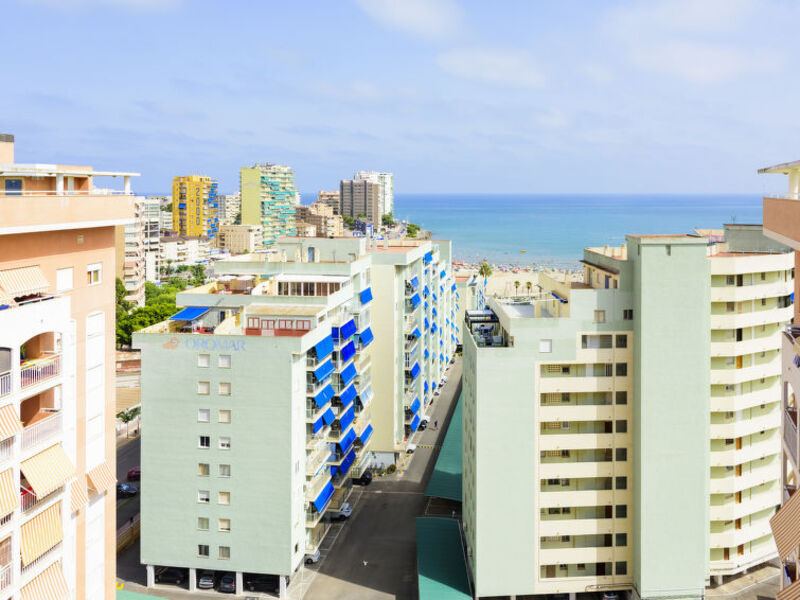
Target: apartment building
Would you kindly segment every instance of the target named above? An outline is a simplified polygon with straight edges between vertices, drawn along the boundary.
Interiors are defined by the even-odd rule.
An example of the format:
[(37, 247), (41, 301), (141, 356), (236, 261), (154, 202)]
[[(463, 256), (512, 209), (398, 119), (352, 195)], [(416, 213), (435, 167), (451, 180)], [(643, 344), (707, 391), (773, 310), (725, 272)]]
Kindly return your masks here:
[[(135, 213), (129, 179), (137, 173), (95, 171), (89, 166), (14, 163), (14, 136), (1, 135), (0, 144), (0, 412), (0, 597), (26, 600), (113, 599), (115, 594), (116, 500), (114, 491), (115, 451), (114, 404), (115, 228), (128, 226)], [(95, 186), (98, 177), (122, 177), (124, 189), (115, 192)]]
[[(585, 249), (582, 280), (540, 273), (539, 290), (529, 301), (486, 299), (487, 310), (466, 312), (471, 334), (464, 342), (464, 528), (478, 596), (628, 590), (637, 598), (701, 597), (708, 578), (741, 572), (776, 556), (769, 528), (780, 486), (780, 434), (779, 333), (791, 313), (792, 259), (784, 247), (763, 237), (760, 226), (728, 225), (724, 243), (712, 243), (704, 236), (630, 236), (622, 247)], [(523, 474), (519, 496), (504, 497), (498, 477), (488, 465), (499, 457), (501, 428), (506, 439), (521, 440), (507, 469)], [(535, 437), (514, 430), (534, 424)], [(536, 564), (533, 570), (518, 570), (524, 560)], [(504, 403), (495, 402), (502, 383)], [(521, 516), (523, 498), (529, 509)]]
[(214, 241), (218, 231), (218, 220), (217, 181), (208, 176), (198, 175), (177, 176), (173, 179), (172, 190), (172, 230), (183, 236), (196, 236), (207, 237)]
[(262, 239), (263, 239), (261, 226), (255, 225), (221, 225), (219, 235), (219, 248), (226, 250), (233, 254), (238, 254), (248, 252), (254, 252), (261, 247)]
[(296, 236), (295, 209), (300, 202), (299, 192), (296, 187), (294, 171), (290, 167), (268, 163), (241, 168), (240, 172), (242, 224), (262, 226), (263, 246), (268, 247), (274, 245), (280, 236)]
[(380, 184), (362, 180), (341, 180), (340, 185), (340, 207), (341, 215), (350, 217), (354, 219), (361, 218), (376, 228), (380, 226), (382, 214), (379, 201), (381, 188)]
[(160, 246), (161, 214), (168, 214), (160, 210), (160, 200), (156, 197), (147, 197), (143, 199), (143, 231), (145, 270), (145, 281), (155, 282), (159, 281), (160, 273), (160, 258), (161, 250)]
[(195, 589), (198, 570), (235, 572), (238, 592), (254, 574), (279, 575), (281, 598), (285, 595), (286, 580), (323, 541), (331, 526), (330, 511), (342, 508), (352, 492), (352, 478), (360, 476), (371, 465), (372, 351), (370, 259), (361, 240), (305, 240), (288, 237), (275, 246), (274, 252), (245, 255), (216, 263), (217, 281), (178, 294), (177, 303), (185, 308), (168, 320), (134, 334), (134, 345), (142, 350), (142, 394), (143, 404), (141, 561), (147, 565), (148, 585), (154, 585), (154, 567), (165, 565), (190, 568), (190, 591)]
[(219, 225), (233, 225), (236, 217), (240, 215), (241, 209), (241, 192), (237, 192), (234, 194), (222, 195), (218, 195), (218, 211)]
[(340, 196), (340, 192), (337, 190), (333, 191), (318, 191), (317, 204), (325, 204), (331, 207), (334, 215), (341, 215)]
[(137, 196), (134, 201), (134, 219), (130, 224), (116, 229), (116, 277), (123, 281), (127, 293), (126, 300), (137, 306), (145, 306), (145, 291), (144, 287), (146, 266), (145, 255), (146, 250), (145, 241), (145, 199)]
[[(783, 569), (781, 588), (777, 595), (779, 600), (797, 600), (800, 596), (800, 566), (797, 561), (800, 554), (800, 495), (795, 494), (800, 478), (800, 437), (798, 433), (798, 391), (800, 387), (800, 319), (798, 315), (798, 304), (794, 304), (793, 325), (786, 328), (782, 335), (782, 364), (781, 377), (782, 383), (781, 408), (781, 498), (782, 506), (771, 519), (771, 527)], [(793, 249), (795, 274), (800, 261), (800, 171), (800, 160), (760, 169), (758, 173), (788, 175), (788, 191), (779, 191), (765, 195), (763, 202), (764, 231), (767, 236)], [(794, 293), (798, 292), (796, 279)]]
[(162, 236), (160, 239), (160, 259), (162, 271), (171, 268), (184, 265), (192, 265), (200, 263), (208, 259), (210, 251), (210, 239), (201, 237), (173, 236)]
[(354, 180), (359, 180), (368, 181), (380, 185), (378, 196), (379, 208), (381, 215), (393, 213), (393, 201), (394, 197), (393, 180), (393, 174), (387, 172), (365, 171), (359, 171), (354, 176)]
[(458, 306), (455, 298), (456, 288), (451, 269), (451, 241), (383, 240), (366, 248), (371, 258), (374, 302), (372, 309), (372, 323), (376, 334), (373, 353), (373, 387), (377, 400), (373, 409), (374, 437), (373, 447), (378, 465), (394, 464), (412, 441), (442, 381), (459, 340), (460, 330), (454, 319)]
[(296, 217), (299, 228), (301, 223), (303, 224), (314, 225), (316, 236), (329, 238), (342, 237), (344, 233), (343, 221), (341, 216), (335, 213), (334, 209), (328, 204), (319, 201), (309, 206), (296, 206)]

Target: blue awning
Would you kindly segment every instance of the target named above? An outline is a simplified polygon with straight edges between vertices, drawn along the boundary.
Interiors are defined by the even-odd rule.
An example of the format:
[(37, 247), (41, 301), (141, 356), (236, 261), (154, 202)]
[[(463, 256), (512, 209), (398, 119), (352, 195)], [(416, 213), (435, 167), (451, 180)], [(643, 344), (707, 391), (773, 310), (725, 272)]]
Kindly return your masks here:
[(355, 366), (351, 363), (342, 371), (340, 375), (342, 380), (342, 384), (346, 386), (357, 376), (357, 372)]
[(441, 279), (442, 278), (446, 278), (446, 270), (442, 270), (440, 274)]
[(418, 327), (414, 327), (416, 328), (411, 332), (411, 335), (417, 337), (417, 338), (421, 337), (421, 333)]
[(444, 345), (442, 340), (439, 340), (439, 344), (441, 348)]
[(424, 308), (427, 310), (429, 306), (428, 301), (427, 303), (427, 299), (424, 303)]
[(333, 350), (333, 340), (329, 334), (314, 346), (316, 354), (318, 360), (322, 360), (331, 354)]
[(429, 389), (429, 385), (427, 381), (425, 381), (424, 384), (424, 391), (427, 393)]
[(451, 291), (456, 291), (456, 285), (455, 283), (451, 285)]
[(431, 326), (431, 332), (434, 333), (437, 331), (437, 327), (436, 323), (433, 323)]
[(318, 512), (322, 511), (332, 496), (335, 490), (332, 482), (328, 481), (324, 488), (313, 502), (314, 506)]
[(418, 362), (415, 362), (410, 371), (410, 372), (412, 379), (416, 379), (419, 374), (421, 369), (420, 368)]
[(355, 448), (347, 454), (342, 462), (339, 467), (339, 471), (344, 475), (348, 472), (354, 461), (355, 461), (356, 455)]
[(432, 260), (432, 252), (428, 252), (424, 255), (423, 260), (423, 262), (426, 264), (431, 262)]
[(412, 433), (416, 431), (419, 425), (420, 420), (419, 416), (415, 416), (413, 420), (411, 421), (410, 426)]
[(418, 293), (415, 293), (411, 298), (411, 302), (414, 308), (417, 308), (421, 302), (421, 301), (420, 297)]
[(372, 301), (373, 297), (371, 287), (367, 287), (360, 292), (360, 298), (362, 305), (365, 305)]
[(429, 322), (426, 316), (424, 319), (424, 328), (427, 330), (429, 327)]
[(459, 292), (456, 292), (456, 298), (459, 299), (460, 299), (460, 295)]
[(410, 280), (410, 284), (412, 288), (413, 289), (417, 289), (417, 288), (419, 285), (419, 281), (417, 277), (415, 276)]
[(423, 290), (423, 294), (426, 298), (430, 293), (430, 291), (428, 285), (425, 285)]
[(415, 397), (415, 398), (410, 407), (409, 407), (411, 412), (416, 414), (419, 410), (420, 405), (420, 401), (418, 397)]
[(344, 430), (348, 428), (352, 423), (355, 417), (354, 412), (354, 407), (352, 406), (347, 410), (343, 414), (339, 416), (339, 420), (341, 425), (341, 429)]
[(317, 381), (322, 382), (326, 379), (333, 373), (334, 369), (332, 361), (328, 360), (314, 370), (314, 374)]
[(436, 294), (434, 292), (432, 295), (434, 301), (438, 301), (438, 298)]
[(330, 425), (335, 419), (335, 416), (331, 408), (328, 408), (325, 413), (323, 413), (322, 417), (326, 425)]
[(438, 314), (437, 309), (434, 307), (432, 310), (432, 314), (434, 317), (439, 315)]
[(555, 293), (551, 291), (551, 295), (560, 302), (563, 303), (567, 303), (567, 300), (561, 297)]
[(451, 333), (450, 338), (451, 336), (451, 341), (455, 341), (455, 337), (454, 334)]
[(426, 359), (429, 358), (430, 353), (429, 352), (427, 348), (424, 351), (424, 355)]
[(434, 390), (437, 386), (435, 382), (432, 382), (432, 387)]
[(353, 429), (349, 429), (345, 435), (341, 442), (338, 443), (340, 449), (343, 454), (349, 451), (355, 441), (356, 435)]
[(449, 325), (450, 325), (450, 319), (446, 317), (446, 324)]
[(334, 390), (332, 386), (328, 384), (314, 397), (314, 401), (320, 409), (324, 406), (333, 398), (334, 394)]
[(169, 320), (184, 321), (192, 321), (208, 313), (210, 309), (206, 307), (187, 307), (169, 318)]
[(353, 319), (351, 319), (342, 325), (339, 331), (341, 339), (347, 339), (353, 336), (356, 331), (356, 327)]
[(323, 428), (324, 424), (323, 417), (320, 417), (317, 421), (313, 423), (313, 433), (317, 433)]
[(350, 385), (342, 391), (339, 395), (341, 401), (343, 406), (349, 405), (356, 396), (357, 392), (354, 385)]
[(362, 444), (366, 443), (372, 434), (373, 430), (373, 428), (371, 424), (369, 424), (359, 437), (359, 438), (362, 443)]
[(359, 340), (362, 346), (362, 347), (366, 347), (373, 341), (374, 337), (373, 333), (370, 327), (367, 327), (359, 336)]
[(444, 292), (444, 288), (441, 284), (439, 287), (440, 287), (440, 290), (443, 295)]
[(354, 342), (350, 340), (346, 345), (342, 347), (341, 352), (342, 360), (345, 362), (349, 361), (355, 355), (356, 351)]
[(443, 363), (445, 359), (445, 358), (443, 354), (440, 353), (440, 359)]

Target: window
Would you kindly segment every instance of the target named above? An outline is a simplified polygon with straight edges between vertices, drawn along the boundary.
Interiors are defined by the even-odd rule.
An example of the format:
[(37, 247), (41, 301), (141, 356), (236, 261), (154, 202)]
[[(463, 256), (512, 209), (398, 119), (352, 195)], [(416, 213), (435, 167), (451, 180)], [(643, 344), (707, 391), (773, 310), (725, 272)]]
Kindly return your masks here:
[(219, 411), (218, 418), (219, 423), (231, 423), (231, 410), (224, 409)]
[(617, 448), (616, 451), (616, 460), (620, 462), (623, 462), (627, 460), (627, 449), (625, 448)]
[(624, 562), (616, 562), (615, 565), (615, 571), (617, 575), (626, 575), (627, 573), (627, 563), (623, 561)]
[(605, 310), (595, 310), (594, 313), (594, 322), (597, 323), (605, 323)]
[(218, 368), (231, 368), (231, 355), (227, 355), (221, 354), (218, 358)]
[(760, 279), (763, 281), (767, 280), (766, 279), (766, 273), (764, 272), (763, 271), (760, 275)]
[(231, 469), (229, 464), (220, 464), (219, 467), (219, 476), (222, 477), (226, 477), (226, 478), (231, 476)]
[(198, 409), (197, 421), (205, 423), (210, 422), (210, 409)]
[(209, 464), (207, 463), (198, 463), (198, 475), (204, 477), (208, 477), (209, 475)]
[(633, 309), (624, 309), (623, 312), (623, 319), (626, 320), (633, 320)]
[(561, 486), (564, 487), (568, 487), (570, 484), (570, 479), (562, 479), (561, 482)]
[(618, 518), (627, 518), (627, 505), (616, 505), (615, 510), (615, 517)]
[(197, 528), (198, 530), (207, 531), (209, 528), (209, 519), (204, 517), (198, 517), (197, 522)]
[(615, 546), (627, 546), (627, 535), (624, 533), (617, 533), (616, 535)]
[(627, 421), (625, 420), (616, 420), (616, 433), (627, 433)]
[(726, 312), (734, 312), (735, 308), (735, 303), (731, 302), (727, 302), (726, 305)]
[(210, 382), (206, 381), (198, 382), (197, 393), (201, 395), (210, 395)]
[(88, 285), (96, 285), (102, 283), (102, 263), (94, 263), (87, 266), (87, 281)]
[(218, 492), (218, 504), (223, 505), (229, 505), (230, 503), (230, 492), (224, 491), (220, 492)]
[(210, 501), (210, 494), (208, 490), (198, 490), (197, 497), (197, 502), (199, 503), (208, 504)]
[(617, 335), (616, 338), (616, 347), (619, 348), (627, 348), (627, 335), (621, 334), (623, 335)]
[(616, 404), (619, 405), (626, 405), (627, 403), (627, 392), (625, 391), (617, 391), (616, 394)]
[(570, 454), (570, 451), (568, 450), (561, 450), (561, 457), (568, 458), (569, 458)]
[(539, 346), (539, 353), (552, 353), (552, 339), (540, 339)]
[(199, 367), (206, 368), (210, 366), (210, 355), (208, 354), (199, 354), (198, 357), (198, 362), (197, 366)]
[(547, 481), (547, 485), (560, 485), (560, 479), (548, 479)]
[(735, 284), (735, 279), (733, 275), (730, 275), (726, 276), (726, 285), (727, 285), (731, 286)]
[(224, 396), (231, 396), (231, 384), (228, 382), (220, 382), (218, 386), (218, 394)]
[(564, 403), (569, 403), (570, 401), (570, 396), (569, 392), (562, 392), (561, 397), (561, 402)]
[(622, 490), (627, 489), (627, 478), (623, 476), (624, 477), (616, 477), (616, 483), (615, 488), (619, 490)]
[(209, 546), (204, 544), (200, 544), (199, 546), (198, 544), (198, 556), (208, 558), (209, 556)]
[(198, 447), (201, 448), (206, 448), (204, 449), (210, 448), (210, 436), (199, 436), (199, 440)]
[(627, 363), (616, 363), (616, 376), (627, 376)]
[(229, 437), (220, 437), (219, 440), (219, 449), (228, 450), (231, 448), (231, 438)]
[(230, 559), (230, 547), (226, 546), (219, 546), (219, 551), (218, 558), (221, 560), (225, 560)]
[(585, 563), (578, 563), (577, 566), (577, 570), (581, 571), (585, 570)]
[(224, 532), (230, 532), (231, 528), (231, 524), (230, 519), (226, 519), (220, 518), (218, 521), (218, 527), (219, 531)]
[(73, 268), (69, 267), (69, 268), (58, 269), (56, 272), (56, 291), (60, 292), (69, 290), (73, 288)]
[(724, 445), (730, 445), (734, 443), (734, 439), (732, 438), (727, 438), (724, 443), (726, 444)]
[(766, 306), (767, 302), (766, 303), (766, 298), (761, 298), (761, 306)]

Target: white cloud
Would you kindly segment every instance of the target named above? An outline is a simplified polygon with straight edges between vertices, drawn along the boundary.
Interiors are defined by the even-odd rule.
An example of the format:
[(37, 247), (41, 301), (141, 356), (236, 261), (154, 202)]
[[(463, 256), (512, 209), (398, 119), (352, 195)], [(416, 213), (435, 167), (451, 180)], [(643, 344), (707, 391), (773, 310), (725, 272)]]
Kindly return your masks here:
[(458, 29), (461, 22), (462, 14), (458, 5), (452, 0), (356, 0), (357, 4), (374, 20), (388, 27), (405, 31), (425, 37), (436, 38), (451, 37)]
[(482, 83), (503, 85), (512, 87), (529, 88), (541, 87), (544, 83), (544, 77), (539, 67), (528, 53), (514, 50), (491, 49), (485, 48), (466, 48), (447, 51), (437, 55), (437, 64), (445, 71), (455, 76)]
[(611, 12), (607, 25), (618, 34), (625, 36), (638, 36), (649, 37), (660, 32), (705, 33), (717, 33), (734, 31), (743, 26), (758, 8), (757, 0), (649, 0), (625, 5)]

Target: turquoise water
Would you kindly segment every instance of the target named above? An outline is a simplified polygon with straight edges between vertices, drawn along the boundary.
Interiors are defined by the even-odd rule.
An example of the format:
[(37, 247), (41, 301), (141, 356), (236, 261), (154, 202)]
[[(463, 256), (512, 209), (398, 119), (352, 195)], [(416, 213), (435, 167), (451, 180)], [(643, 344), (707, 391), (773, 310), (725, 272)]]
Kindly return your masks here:
[(493, 263), (512, 264), (540, 264), (558, 266), (573, 266), (581, 258), (583, 248), (588, 246), (617, 245), (624, 242), (626, 234), (688, 233), (697, 228), (721, 228), (724, 223), (762, 223), (762, 198), (754, 195), (470, 195), (400, 194), (395, 197), (395, 217), (408, 220), (432, 231), (434, 238), (452, 239), (455, 259), (473, 262), (486, 259)]

